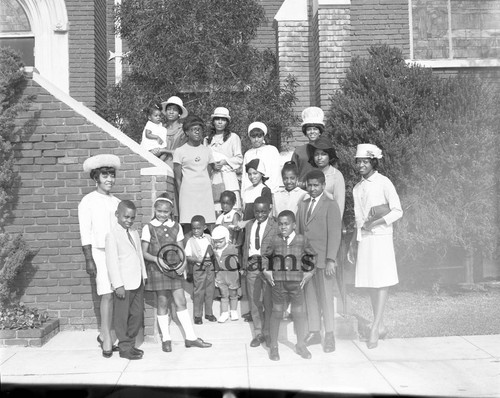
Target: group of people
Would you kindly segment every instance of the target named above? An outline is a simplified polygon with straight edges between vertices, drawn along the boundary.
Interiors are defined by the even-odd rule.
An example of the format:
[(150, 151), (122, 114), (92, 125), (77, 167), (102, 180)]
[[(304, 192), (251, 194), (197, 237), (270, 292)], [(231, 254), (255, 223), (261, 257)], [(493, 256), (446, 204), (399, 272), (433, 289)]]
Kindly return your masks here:
[[(100, 297), (101, 328), (98, 338), (104, 357), (110, 357), (115, 349), (123, 358), (140, 359), (144, 354), (134, 343), (142, 324), (144, 307), (143, 290), (155, 291), (158, 324), (161, 334), (163, 351), (171, 352), (170, 322), (173, 316), (179, 320), (185, 335), (185, 347), (209, 348), (211, 344), (196, 336), (193, 324), (203, 324), (203, 317), (210, 322), (238, 321), (238, 300), (242, 298), (240, 310), (245, 321), (254, 323), (250, 347), (267, 344), (270, 360), (279, 360), (278, 337), (280, 324), (290, 304), (297, 340), (295, 351), (303, 358), (312, 358), (308, 346), (322, 343), (324, 353), (335, 351), (334, 324), (334, 287), (345, 200), (345, 181), (337, 166), (338, 159), (333, 144), (325, 133), (324, 114), (320, 108), (308, 107), (302, 113), (302, 130), (309, 142), (295, 150), (291, 160), (282, 165), (280, 154), (274, 146), (266, 144), (267, 126), (259, 120), (250, 124), (247, 131), (252, 147), (242, 154), (240, 137), (229, 129), (231, 119), (228, 108), (217, 107), (212, 114), (210, 130), (205, 135), (205, 124), (201, 118), (189, 114), (179, 97), (172, 97), (159, 106), (150, 106), (141, 144), (173, 167), (176, 187), (174, 195), (162, 194), (154, 201), (154, 218), (143, 227), (141, 236), (131, 228), (137, 212), (133, 202), (116, 198), (111, 192), (121, 162), (115, 155), (95, 155), (84, 162), (84, 169), (96, 183), (96, 190), (83, 197), (78, 209), (81, 237), (87, 272), (96, 279), (97, 292)], [(356, 165), (362, 178), (353, 191), (355, 207), (357, 252), (355, 286), (369, 288), (374, 317), (367, 340), (367, 348), (374, 348), (389, 332), (382, 321), (389, 287), (399, 283), (392, 240), (392, 223), (402, 216), (401, 204), (393, 184), (376, 170), (383, 152), (374, 144), (359, 144), (356, 153)], [(184, 284), (192, 282), (193, 318), (188, 314)], [(213, 301), (218, 295), (222, 304), (218, 320), (213, 313)], [(114, 346), (113, 328), (119, 345)]]

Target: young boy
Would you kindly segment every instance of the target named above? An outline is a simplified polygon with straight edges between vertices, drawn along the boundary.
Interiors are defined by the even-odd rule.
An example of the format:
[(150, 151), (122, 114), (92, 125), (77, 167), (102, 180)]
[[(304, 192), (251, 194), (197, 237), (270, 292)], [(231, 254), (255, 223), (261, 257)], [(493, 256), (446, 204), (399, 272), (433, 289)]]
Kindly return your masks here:
[(325, 174), (321, 171), (316, 169), (306, 174), (306, 181), (309, 197), (304, 199), (300, 202), (297, 217), (298, 233), (306, 236), (317, 253), (315, 272), (311, 282), (306, 285), (305, 292), (309, 332), (305, 339), (306, 345), (321, 344), (321, 339), (320, 329), (322, 316), (325, 330), (325, 336), (323, 349), (326, 353), (335, 351), (334, 326), (334, 296), (336, 259), (341, 237), (341, 219), (339, 207), (335, 201), (324, 193), (325, 185)]
[(143, 297), (144, 283), (147, 276), (138, 232), (130, 229), (135, 219), (136, 209), (135, 204), (127, 199), (119, 203), (116, 213), (117, 223), (106, 236), (105, 247), (106, 265), (114, 294), (113, 322), (118, 340), (119, 353), (120, 357), (132, 360), (142, 359), (143, 351), (135, 347), (135, 339), (143, 323), (144, 303)]
[(217, 320), (213, 313), (213, 301), (215, 289), (215, 274), (213, 262), (212, 263), (213, 250), (210, 236), (204, 233), (206, 226), (204, 217), (200, 215), (192, 216), (191, 223), (191, 230), (192, 236), (188, 239), (185, 249), (185, 255), (193, 270), (193, 281), (194, 285), (193, 298), (194, 324), (202, 324), (203, 304), (205, 308), (205, 318), (211, 322), (216, 322)]
[(283, 166), (281, 173), (283, 182), (283, 186), (273, 193), (273, 216), (276, 217), (284, 210), (290, 210), (295, 214), (297, 213), (298, 205), (306, 194), (304, 190), (297, 186), (298, 182), (298, 174), (297, 165), (292, 161), (288, 161)]
[(278, 235), (274, 236), (265, 253), (266, 261), (266, 266), (263, 274), (271, 285), (272, 301), (272, 315), (270, 325), (271, 344), (270, 349), (270, 359), (276, 361), (280, 359), (278, 348), (278, 335), (286, 298), (291, 302), (294, 326), (297, 337), (296, 353), (305, 359), (309, 359), (313, 356), (307, 349), (304, 341), (306, 333), (306, 315), (303, 289), (314, 275), (314, 257), (316, 253), (306, 237), (295, 233), (296, 225), (296, 216), (291, 210), (285, 210), (278, 214)]

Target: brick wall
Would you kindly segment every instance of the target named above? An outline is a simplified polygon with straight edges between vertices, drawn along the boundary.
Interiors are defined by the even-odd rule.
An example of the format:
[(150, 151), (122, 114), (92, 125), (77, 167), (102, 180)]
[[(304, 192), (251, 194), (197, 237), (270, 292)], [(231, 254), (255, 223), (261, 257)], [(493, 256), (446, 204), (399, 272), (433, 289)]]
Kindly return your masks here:
[[(115, 45), (114, 22), (114, 0), (106, 0), (106, 17), (107, 29), (106, 34), (107, 48), (106, 61), (109, 57), (109, 51), (115, 52)], [(115, 61), (114, 60), (110, 61), (107, 61), (107, 85), (114, 84), (115, 82)]]
[(96, 110), (102, 109), (106, 102), (107, 74), (107, 4), (107, 0), (94, 0), (95, 8), (95, 28), (94, 32), (95, 60), (95, 70), (96, 82), (95, 86), (96, 94)]
[[(21, 300), (42, 310), (48, 310), (52, 317), (59, 318), (61, 329), (97, 328), (98, 322), (98, 301), (94, 283), (85, 272), (85, 264), (82, 252), (77, 214), (77, 206), (83, 196), (95, 189), (95, 184), (82, 169), (82, 162), (90, 156), (100, 153), (112, 153), (121, 157), (122, 167), (118, 173), (113, 193), (119, 198), (132, 200), (138, 207), (137, 229), (150, 220), (152, 200), (161, 191), (172, 190), (172, 177), (141, 175), (141, 169), (153, 166), (124, 144), (82, 116), (66, 104), (57, 99), (31, 79), (23, 94), (36, 96), (36, 100), (27, 111), (20, 116), (18, 122), (32, 121), (35, 127), (33, 132), (25, 136), (15, 145), (16, 154), (15, 171), (19, 177), (16, 197), (12, 204), (12, 217), (6, 221), (6, 232), (22, 233), (30, 246), (39, 250), (32, 262), (34, 272), (27, 271), (20, 275), (17, 282), (23, 293)], [(151, 317), (153, 312), (149, 307), (147, 315)]]
[(252, 45), (259, 49), (269, 49), (274, 50), (276, 47), (276, 38), (274, 26), (274, 17), (278, 11), (282, 4), (284, 0), (259, 0), (259, 3), (263, 6), (265, 11), (266, 21), (262, 23), (258, 29), (256, 38), (252, 41)]

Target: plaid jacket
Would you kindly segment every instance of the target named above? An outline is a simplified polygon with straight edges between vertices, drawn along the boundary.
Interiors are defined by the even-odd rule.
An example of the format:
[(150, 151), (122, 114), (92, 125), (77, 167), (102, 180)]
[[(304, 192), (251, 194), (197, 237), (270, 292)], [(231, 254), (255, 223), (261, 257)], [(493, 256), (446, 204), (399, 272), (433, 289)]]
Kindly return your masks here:
[(315, 261), (317, 253), (313, 248), (307, 238), (303, 235), (296, 234), (292, 241), (287, 245), (282, 236), (279, 234), (274, 236), (270, 244), (267, 248), (265, 254), (266, 261), (264, 263), (264, 268), (273, 271), (273, 279), (276, 281), (301, 281), (303, 277), (303, 271), (314, 271)]

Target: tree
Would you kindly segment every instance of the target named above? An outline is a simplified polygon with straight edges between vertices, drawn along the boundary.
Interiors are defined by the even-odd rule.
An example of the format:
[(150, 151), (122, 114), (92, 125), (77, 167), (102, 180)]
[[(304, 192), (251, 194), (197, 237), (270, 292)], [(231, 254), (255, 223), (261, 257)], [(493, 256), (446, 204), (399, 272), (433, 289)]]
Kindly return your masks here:
[[(139, 140), (147, 117), (141, 110), (152, 102), (165, 100), (172, 95), (180, 95), (189, 109), (207, 120), (216, 106), (227, 106), (231, 111), (234, 132), (244, 132), (251, 121), (260, 120), (268, 124), (277, 144), (282, 134), (287, 134), (286, 126), (293, 125), (294, 118), (291, 106), (295, 100), (295, 80), (290, 77), (285, 85), (280, 85), (275, 54), (268, 50), (260, 52), (250, 44), (264, 18), (264, 10), (256, 1), (240, 0), (195, 0), (187, 2), (182, 0), (131, 0), (122, 3), (116, 10), (117, 31), (127, 44), (129, 50), (125, 59), (131, 71), (124, 76), (122, 83), (111, 89), (107, 108), (104, 112), (107, 118), (134, 139)], [(247, 134), (241, 134), (244, 140)]]

